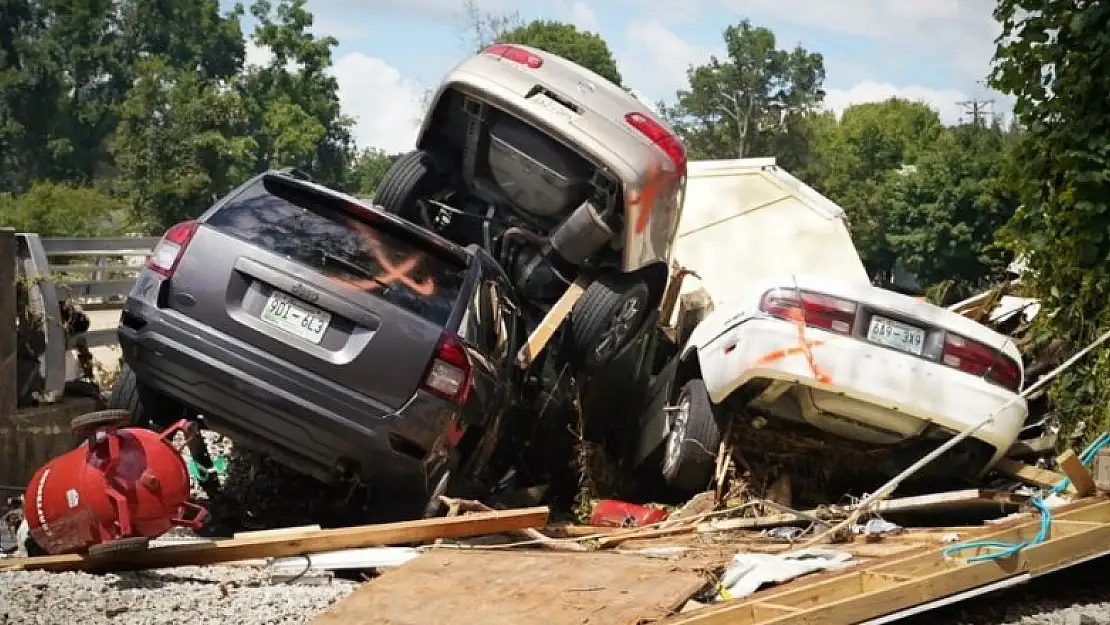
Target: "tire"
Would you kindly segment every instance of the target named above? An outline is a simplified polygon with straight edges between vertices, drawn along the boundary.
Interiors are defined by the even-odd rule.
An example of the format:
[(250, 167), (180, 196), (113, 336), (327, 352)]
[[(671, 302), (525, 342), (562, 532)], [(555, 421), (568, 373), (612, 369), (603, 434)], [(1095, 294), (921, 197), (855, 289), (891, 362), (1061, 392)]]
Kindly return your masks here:
[(155, 392), (143, 388), (133, 371), (128, 365), (123, 365), (115, 383), (108, 404), (109, 409), (128, 410), (131, 414), (131, 425), (151, 429), (159, 429), (172, 423), (184, 415), (184, 409), (174, 401)]
[(88, 549), (88, 556), (91, 558), (104, 558), (146, 550), (149, 546), (149, 539), (146, 537), (125, 537), (94, 545)]
[(425, 220), (422, 207), (419, 201), (444, 188), (447, 183), (446, 178), (438, 173), (431, 154), (423, 150), (414, 150), (399, 157), (385, 175), (374, 194), (374, 202), (389, 212), (418, 225), (432, 229), (432, 225)]
[(123, 427), (131, 424), (131, 412), (126, 410), (110, 409), (83, 414), (73, 418), (70, 423), (71, 432), (78, 435), (89, 433), (101, 427)]
[(664, 480), (667, 485), (691, 495), (705, 491), (710, 485), (714, 477), (717, 451), (721, 441), (721, 433), (704, 382), (700, 379), (693, 379), (686, 382), (680, 391), (677, 404), (682, 410), (672, 413), (673, 417), (669, 417), (671, 426), (664, 447), (661, 469)]
[(573, 308), (570, 317), (570, 350), (574, 366), (585, 372), (594, 371), (610, 363), (620, 355), (622, 349), (635, 338), (634, 334), (648, 314), (650, 291), (643, 279), (630, 275), (613, 273), (602, 276), (590, 284)]

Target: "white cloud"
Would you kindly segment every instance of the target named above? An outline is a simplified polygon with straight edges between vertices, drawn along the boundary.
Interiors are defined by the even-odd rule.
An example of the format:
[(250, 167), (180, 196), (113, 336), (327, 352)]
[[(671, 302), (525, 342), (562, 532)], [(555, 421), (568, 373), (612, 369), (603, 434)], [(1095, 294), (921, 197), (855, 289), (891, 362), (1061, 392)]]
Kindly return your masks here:
[(839, 115), (844, 109), (853, 104), (883, 101), (892, 97), (898, 97), (913, 101), (923, 101), (938, 111), (944, 124), (954, 124), (959, 122), (966, 110), (958, 103), (970, 100), (967, 95), (955, 89), (936, 90), (917, 85), (899, 86), (887, 83), (879, 83), (871, 81), (864, 81), (855, 84), (847, 90), (828, 89), (825, 101), (826, 107)]
[(595, 13), (591, 5), (587, 2), (580, 0), (575, 0), (569, 4), (566, 10), (570, 22), (579, 30), (596, 33), (600, 32), (599, 24)]
[(686, 72), (690, 66), (706, 62), (713, 51), (706, 46), (683, 39), (658, 21), (636, 21), (628, 25), (625, 36), (629, 49), (619, 51), (617, 62), (627, 85), (643, 93), (653, 101), (661, 99), (672, 101), (676, 91), (686, 85)]
[(248, 38), (245, 47), (245, 64), (248, 66), (257, 66), (264, 67), (269, 65), (273, 59), (273, 55), (269, 48), (256, 44), (252, 38)]
[(374, 147), (389, 152), (404, 152), (413, 148), (422, 110), (421, 105), (424, 89), (414, 81), (403, 77), (399, 71), (382, 60), (360, 53), (351, 53), (342, 56), (335, 62), (333, 70), (339, 84), (339, 96), (344, 113), (356, 118), (355, 141), (360, 148)]

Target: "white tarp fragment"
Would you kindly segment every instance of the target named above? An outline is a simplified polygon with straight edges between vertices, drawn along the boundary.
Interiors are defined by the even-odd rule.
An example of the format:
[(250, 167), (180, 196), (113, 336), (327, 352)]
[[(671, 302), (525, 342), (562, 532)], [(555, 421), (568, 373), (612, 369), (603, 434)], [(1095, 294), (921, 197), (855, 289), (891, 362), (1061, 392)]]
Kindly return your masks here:
[(836, 551), (813, 549), (806, 549), (784, 555), (739, 553), (734, 556), (732, 563), (721, 579), (718, 600), (729, 600), (750, 595), (764, 585), (782, 583), (804, 575), (819, 571), (838, 569), (853, 564), (851, 554)]

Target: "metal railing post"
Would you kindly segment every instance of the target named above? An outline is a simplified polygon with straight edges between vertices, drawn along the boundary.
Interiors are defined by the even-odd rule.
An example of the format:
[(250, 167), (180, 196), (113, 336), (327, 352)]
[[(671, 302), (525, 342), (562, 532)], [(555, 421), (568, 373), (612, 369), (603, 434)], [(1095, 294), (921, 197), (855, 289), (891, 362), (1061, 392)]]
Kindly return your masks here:
[(16, 382), (17, 369), (16, 354), (16, 289), (15, 285), (16, 275), (16, 252), (15, 231), (10, 228), (0, 228), (0, 418), (5, 418), (15, 413), (17, 401)]

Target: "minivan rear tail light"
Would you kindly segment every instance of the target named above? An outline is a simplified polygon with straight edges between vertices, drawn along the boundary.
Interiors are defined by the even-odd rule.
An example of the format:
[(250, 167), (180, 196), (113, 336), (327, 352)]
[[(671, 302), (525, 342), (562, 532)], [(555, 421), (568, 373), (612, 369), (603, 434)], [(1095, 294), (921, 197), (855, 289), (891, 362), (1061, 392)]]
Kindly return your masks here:
[(543, 64), (543, 59), (537, 55), (517, 46), (506, 44), (495, 44), (483, 50), (483, 54), (490, 55), (509, 60), (533, 69), (539, 69)]
[(432, 394), (457, 404), (464, 404), (470, 390), (472, 375), (472, 365), (466, 351), (459, 338), (451, 332), (445, 332), (441, 337), (423, 380), (421, 387)]
[(1015, 392), (1019, 390), (1021, 381), (1021, 367), (1014, 359), (987, 345), (953, 333), (947, 333), (941, 359), (943, 364), (975, 376), (984, 378), (991, 382)]
[(167, 278), (171, 278), (175, 271), (181, 258), (198, 227), (198, 223), (194, 219), (176, 224), (168, 229), (155, 247), (151, 255), (146, 262), (146, 267)]
[(856, 302), (823, 294), (800, 290), (780, 288), (768, 291), (763, 297), (760, 309), (764, 313), (787, 320), (804, 320), (807, 325), (846, 335), (852, 334), (858, 306)]
[(666, 154), (680, 172), (685, 172), (687, 164), (687, 154), (684, 146), (673, 133), (660, 123), (645, 114), (637, 112), (633, 112), (625, 115), (626, 122), (646, 137)]

